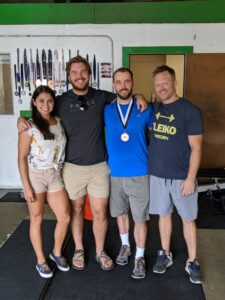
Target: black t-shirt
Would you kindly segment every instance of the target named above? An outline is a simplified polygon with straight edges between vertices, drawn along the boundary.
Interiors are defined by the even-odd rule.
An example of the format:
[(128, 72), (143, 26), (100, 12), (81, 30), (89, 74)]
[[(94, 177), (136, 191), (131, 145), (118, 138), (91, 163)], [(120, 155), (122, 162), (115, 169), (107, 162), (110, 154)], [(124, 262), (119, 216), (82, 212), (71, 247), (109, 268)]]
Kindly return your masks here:
[(84, 110), (80, 110), (81, 102), (79, 96), (77, 95), (71, 90), (58, 97), (57, 96), (56, 109), (57, 113), (61, 119), (67, 136), (66, 155), (66, 162), (67, 162), (79, 165), (91, 165), (103, 162), (107, 159), (104, 136), (103, 110), (106, 103), (111, 101), (115, 98), (115, 94), (105, 91), (89, 88), (88, 92), (84, 97), (86, 109)]
[(191, 150), (188, 139), (188, 135), (198, 135), (203, 134), (203, 123), (201, 113), (199, 109), (188, 101), (180, 97), (177, 101), (169, 104), (164, 104), (161, 102), (156, 102), (154, 106), (153, 124), (150, 136), (150, 153), (149, 162), (150, 174), (158, 177), (170, 179), (185, 179), (187, 175), (189, 167), (189, 162)]

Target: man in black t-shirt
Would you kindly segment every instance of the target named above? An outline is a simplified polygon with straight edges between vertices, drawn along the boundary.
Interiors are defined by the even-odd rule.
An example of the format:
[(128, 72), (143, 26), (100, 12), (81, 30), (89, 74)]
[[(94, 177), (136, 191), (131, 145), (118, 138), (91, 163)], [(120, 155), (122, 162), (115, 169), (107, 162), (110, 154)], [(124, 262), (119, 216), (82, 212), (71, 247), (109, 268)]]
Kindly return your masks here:
[(107, 156), (104, 139), (103, 109), (105, 104), (111, 101), (115, 98), (115, 94), (108, 92), (94, 89), (89, 86), (89, 79), (91, 72), (90, 66), (87, 60), (80, 56), (76, 56), (69, 61), (66, 68), (67, 74), (73, 89), (65, 93), (57, 99), (57, 113), (61, 118), (67, 137), (66, 154), (66, 158), (63, 170), (63, 177), (70, 200), (72, 213), (71, 227), (75, 245), (75, 250), (72, 263), (73, 268), (77, 270), (83, 270), (85, 267), (85, 262), (83, 242), (83, 212), (86, 194), (88, 193), (93, 217), (93, 229), (96, 245), (96, 254), (95, 258), (102, 270), (111, 270), (114, 266), (112, 259), (107, 254), (104, 249), (105, 237), (108, 225), (107, 214), (107, 210), (109, 190), (109, 169), (106, 161)]
[(171, 216), (174, 205), (182, 219), (184, 236), (186, 241), (189, 256), (186, 265), (185, 269), (190, 276), (191, 282), (198, 284), (202, 283), (199, 264), (196, 258), (196, 229), (195, 220), (197, 217), (197, 202), (198, 196), (196, 180), (197, 172), (200, 164), (202, 145), (203, 124), (200, 110), (188, 101), (177, 96), (175, 71), (171, 68), (167, 66), (160, 66), (154, 71), (153, 75), (155, 92), (157, 97), (160, 101), (155, 103), (154, 108), (153, 124), (150, 139), (150, 210), (150, 214), (159, 214), (159, 226), (162, 249), (158, 251), (157, 260), (152, 272), (160, 274), (164, 273), (168, 267), (173, 264), (172, 254), (170, 251), (170, 243), (172, 228), (172, 221)]

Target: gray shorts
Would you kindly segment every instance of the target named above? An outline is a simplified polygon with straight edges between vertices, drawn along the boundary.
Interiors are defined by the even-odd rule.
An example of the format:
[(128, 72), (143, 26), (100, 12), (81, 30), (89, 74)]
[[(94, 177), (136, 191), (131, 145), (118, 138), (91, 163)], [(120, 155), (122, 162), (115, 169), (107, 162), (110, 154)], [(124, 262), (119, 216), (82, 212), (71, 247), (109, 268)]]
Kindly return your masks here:
[(130, 207), (134, 222), (144, 222), (149, 220), (149, 216), (148, 212), (149, 208), (149, 176), (148, 176), (126, 177), (110, 177), (111, 188), (110, 191), (110, 212), (112, 217), (117, 217), (125, 213), (128, 213)]
[(182, 196), (180, 191), (180, 187), (183, 180), (174, 180), (161, 178), (150, 175), (150, 205), (149, 214), (156, 214), (164, 216), (171, 214), (173, 210), (174, 205), (182, 219), (189, 221), (197, 219), (198, 207), (198, 197), (197, 182), (196, 185), (195, 192), (189, 196)]

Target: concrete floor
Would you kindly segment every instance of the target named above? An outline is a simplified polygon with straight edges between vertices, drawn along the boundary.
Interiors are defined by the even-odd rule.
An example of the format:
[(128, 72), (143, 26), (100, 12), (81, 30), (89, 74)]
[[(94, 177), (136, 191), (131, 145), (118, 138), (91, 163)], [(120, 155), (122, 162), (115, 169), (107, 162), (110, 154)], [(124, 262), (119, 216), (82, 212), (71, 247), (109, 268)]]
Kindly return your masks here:
[[(206, 296), (206, 300), (225, 300), (225, 230), (216, 230), (198, 229), (197, 235), (198, 237), (198, 258), (201, 263), (201, 268), (204, 280), (203, 288)], [(17, 227), (23, 219), (28, 218), (28, 213), (26, 203), (0, 203), (0, 247), (7, 240)], [(54, 219), (54, 215), (46, 204), (45, 219)], [(10, 190), (0, 190), (0, 198), (9, 191)]]
[[(1, 203), (0, 201), (0, 247), (10, 236), (21, 222), (24, 219), (28, 219), (29, 217), (28, 211), (26, 203), (9, 202), (5, 202)], [(48, 205), (46, 205), (45, 214), (44, 218), (49, 219), (55, 219), (55, 217)], [(0, 198), (4, 196), (7, 193), (11, 191), (12, 193), (12, 190), (1, 190), (0, 188)], [(13, 190), (13, 192), (18, 192), (22, 190), (20, 190)]]

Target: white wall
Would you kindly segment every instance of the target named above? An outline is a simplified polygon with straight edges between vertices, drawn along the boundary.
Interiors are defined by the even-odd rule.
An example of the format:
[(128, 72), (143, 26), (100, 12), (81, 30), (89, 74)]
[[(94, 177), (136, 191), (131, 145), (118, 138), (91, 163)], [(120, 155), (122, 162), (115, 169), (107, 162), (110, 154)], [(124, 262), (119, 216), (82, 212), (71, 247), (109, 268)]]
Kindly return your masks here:
[[(36, 26), (32, 25), (0, 26), (0, 52), (8, 52), (15, 51), (23, 35), (31, 36), (30, 39), (32, 45), (32, 36), (38, 35), (41, 43), (43, 35), (51, 35), (55, 36), (60, 35), (88, 36), (103, 35), (109, 36), (113, 42), (113, 48), (114, 70), (122, 65), (122, 46), (129, 46), (193, 46), (196, 53), (225, 53), (225, 24), (133, 24), (125, 24), (96, 25), (88, 24), (86, 25), (44, 25)], [(0, 116), (0, 130), (1, 134), (0, 157), (0, 187), (20, 187), (21, 184), (17, 167), (17, 137), (16, 124), (17, 114), (13, 116)], [(104, 44), (98, 46), (104, 49)], [(91, 47), (94, 45), (88, 44), (87, 47)], [(31, 47), (27, 44), (27, 48)]]

